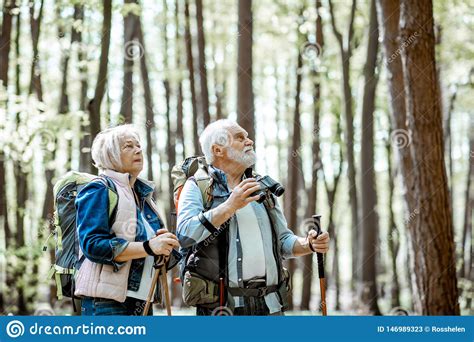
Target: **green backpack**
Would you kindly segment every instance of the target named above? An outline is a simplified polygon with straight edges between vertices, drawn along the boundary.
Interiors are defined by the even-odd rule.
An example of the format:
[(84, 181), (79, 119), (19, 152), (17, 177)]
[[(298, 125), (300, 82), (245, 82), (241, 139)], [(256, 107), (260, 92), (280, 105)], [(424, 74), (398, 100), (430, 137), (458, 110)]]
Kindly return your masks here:
[(208, 174), (208, 166), (204, 157), (202, 156), (192, 156), (187, 158), (182, 162), (176, 165), (172, 169), (171, 176), (173, 184), (173, 191), (175, 210), (176, 216), (178, 212), (178, 204), (180, 195), (186, 181), (192, 177), (196, 182), (200, 189), (202, 195), (204, 206), (207, 210), (212, 198), (210, 192), (212, 181)]
[[(109, 194), (109, 219), (112, 223), (115, 218), (118, 197), (114, 183), (107, 176), (98, 176), (90, 174), (73, 171), (69, 171), (56, 182), (54, 186), (54, 229), (50, 235), (54, 235), (56, 243), (55, 250), (55, 260), (48, 273), (48, 279), (55, 278), (58, 300), (62, 300), (63, 296), (67, 297), (74, 298), (74, 277), (77, 270), (84, 259), (84, 255), (79, 259), (79, 254), (80, 250), (76, 225), (76, 213), (75, 200), (79, 192), (89, 183), (93, 181), (101, 181), (107, 186)], [(43, 249), (46, 252), (48, 238)]]

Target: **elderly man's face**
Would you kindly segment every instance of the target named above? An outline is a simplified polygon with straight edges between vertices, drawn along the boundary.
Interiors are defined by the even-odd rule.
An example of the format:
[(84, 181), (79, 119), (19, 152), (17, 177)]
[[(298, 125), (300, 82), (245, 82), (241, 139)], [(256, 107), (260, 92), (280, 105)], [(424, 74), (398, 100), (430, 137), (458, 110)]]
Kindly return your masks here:
[(253, 141), (248, 138), (248, 133), (240, 126), (237, 125), (229, 129), (229, 133), (231, 138), (227, 150), (227, 158), (233, 161), (238, 163), (247, 168), (253, 165), (256, 161), (256, 157), (255, 153), (253, 149)]
[(136, 176), (142, 171), (143, 167), (143, 159), (142, 150), (139, 141), (132, 137), (127, 136), (122, 139), (121, 146), (121, 154), (122, 172), (130, 174)]

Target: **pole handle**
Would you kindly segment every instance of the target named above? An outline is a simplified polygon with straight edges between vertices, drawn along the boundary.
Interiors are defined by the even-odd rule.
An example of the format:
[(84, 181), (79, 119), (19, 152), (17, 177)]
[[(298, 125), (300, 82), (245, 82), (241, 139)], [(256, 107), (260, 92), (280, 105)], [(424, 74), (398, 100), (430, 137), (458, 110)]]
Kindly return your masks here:
[[(318, 272), (319, 278), (325, 278), (324, 265), (324, 257), (322, 253), (317, 252)], [(315, 226), (315, 229), (318, 237), (322, 232), (321, 229), (321, 222), (320, 224), (321, 215), (312, 215), (313, 222)]]

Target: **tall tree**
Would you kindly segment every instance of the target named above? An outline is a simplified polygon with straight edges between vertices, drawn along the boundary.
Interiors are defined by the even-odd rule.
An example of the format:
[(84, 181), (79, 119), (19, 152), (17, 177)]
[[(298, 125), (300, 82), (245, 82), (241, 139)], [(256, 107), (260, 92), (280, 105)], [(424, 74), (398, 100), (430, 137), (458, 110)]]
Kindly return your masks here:
[(38, 50), (40, 33), (41, 23), (43, 15), (44, 0), (41, 0), (39, 9), (37, 17), (35, 14), (35, 1), (29, 1), (30, 21), (30, 25), (32, 40), (33, 57), (31, 66), (30, 75), (30, 79), (29, 94), (31, 94), (35, 91), (39, 101), (43, 101), (43, 92), (41, 80), (41, 73), (39, 69), (39, 59)]
[(414, 258), (416, 287), (415, 306), (416, 311), (425, 315), (459, 315), (458, 290), (457, 285), (453, 227), (444, 161), (444, 151), (442, 125), (442, 114), (438, 96), (436, 66), (434, 46), (433, 9), (431, 0), (422, 0), (415, 2), (402, 0), (400, 8), (400, 37), (403, 42), (413, 42), (405, 45), (401, 52), (407, 108), (408, 125), (412, 138), (410, 149), (413, 160), (417, 162), (415, 170), (415, 180), (416, 206), (420, 209), (410, 232), (414, 246)]
[[(285, 206), (287, 213), (288, 225), (295, 232), (298, 225), (298, 219), (297, 210), (299, 202), (298, 193), (300, 188), (304, 185), (304, 181), (301, 183), (302, 173), (302, 168), (301, 153), (302, 149), (301, 142), (301, 121), (300, 119), (301, 111), (300, 107), (301, 101), (300, 97), (301, 93), (303, 58), (300, 50), (298, 50), (297, 59), (297, 65), (295, 70), (296, 74), (296, 90), (294, 99), (295, 103), (292, 129), (291, 134), (292, 139), (288, 156), (288, 174), (287, 187), (289, 192), (286, 199), (287, 203)], [(293, 275), (296, 269), (296, 260), (290, 259), (288, 264), (288, 268), (291, 275)], [(288, 300), (290, 309), (293, 309), (293, 293), (290, 289)], [(298, 37), (300, 43), (303, 40), (298, 27)], [(303, 7), (299, 14), (300, 20), (303, 20)]]
[(354, 150), (354, 127), (353, 123), (354, 119), (353, 107), (352, 90), (350, 80), (350, 60), (352, 56), (353, 49), (354, 21), (357, 3), (357, 0), (352, 0), (348, 29), (346, 37), (341, 34), (337, 26), (334, 11), (332, 0), (329, 0), (329, 6), (332, 30), (337, 40), (340, 53), (343, 78), (344, 109), (346, 129), (345, 130), (346, 150), (348, 167), (349, 189), (349, 193), (351, 209), (352, 231), (352, 276), (351, 287), (355, 290), (355, 282), (358, 278), (357, 265), (359, 265), (358, 255), (359, 245), (358, 241), (359, 219), (359, 211)]
[(196, 9), (197, 31), (198, 52), (199, 70), (201, 100), (203, 125), (205, 127), (210, 123), (209, 104), (209, 99), (207, 77), (207, 72), (205, 52), (205, 34), (204, 30), (203, 7), (202, 0), (196, 0)]
[[(404, 188), (405, 210), (408, 214), (408, 218), (419, 213), (416, 203), (414, 175), (415, 164), (410, 155), (410, 150), (407, 146), (411, 138), (407, 124), (407, 114), (405, 100), (406, 97), (403, 76), (403, 71), (400, 50), (399, 36), (400, 4), (400, 0), (379, 0), (378, 3), (380, 7), (379, 16), (380, 29), (383, 33), (383, 42), (385, 58), (385, 63), (387, 70), (387, 80), (390, 99), (391, 119), (393, 130), (390, 136), (392, 146), (396, 147), (396, 152), (399, 162), (398, 163)], [(413, 252), (411, 249), (411, 244), (407, 244), (406, 254), (409, 261), (413, 260)], [(406, 231), (410, 231), (410, 226), (414, 226), (414, 219), (405, 219)], [(413, 272), (407, 272), (409, 288), (411, 288), (412, 283)], [(406, 236), (407, 242), (410, 238)]]
[(252, 0), (238, 0), (238, 49), (237, 72), (237, 120), (240, 126), (247, 131), (251, 139), (256, 140), (255, 131), (254, 96), (252, 81), (253, 75), (252, 66), (253, 68), (253, 25)]
[(194, 154), (200, 153), (199, 139), (198, 132), (198, 117), (199, 119), (197, 104), (195, 85), (194, 68), (194, 60), (192, 48), (192, 39), (190, 25), (189, 0), (185, 0), (185, 6), (184, 10), (185, 16), (185, 41), (186, 47), (187, 65), (190, 83), (191, 101), (193, 117), (193, 138)]
[[(137, 0), (124, 0), (125, 13), (124, 14), (124, 45), (123, 68), (122, 99), (120, 113), (125, 123), (132, 123), (133, 119), (133, 102), (134, 84), (133, 79), (134, 61), (139, 53), (140, 57), (143, 52), (141, 45), (136, 43), (138, 24), (138, 17), (134, 12), (135, 8), (132, 6), (137, 5)], [(137, 49), (141, 50), (137, 53)]]
[[(473, 188), (474, 178), (474, 119), (471, 118), (469, 131), (470, 133), (468, 170), (466, 176), (466, 180), (464, 202), (464, 218), (461, 244), (462, 242), (462, 251), (461, 255), (462, 261), (460, 271), (460, 276), (471, 282), (473, 281), (474, 274), (473, 270), (474, 266), (473, 261), (473, 237), (472, 232), (474, 204)], [(468, 295), (465, 308), (471, 312), (472, 298)]]
[(362, 216), (364, 219), (364, 224), (360, 226), (361, 242), (361, 288), (360, 294), (361, 304), (365, 307), (365, 311), (378, 315), (380, 315), (380, 311), (377, 303), (378, 296), (377, 292), (376, 279), (377, 272), (376, 267), (376, 261), (378, 241), (378, 226), (377, 199), (376, 184), (374, 168), (375, 163), (374, 156), (374, 116), (376, 89), (378, 78), (376, 74), (377, 57), (378, 49), (378, 39), (379, 35), (375, 0), (371, 0), (370, 13), (369, 30), (367, 50), (367, 57), (364, 72), (364, 91), (362, 109), (362, 130), (361, 153), (361, 189), (363, 201), (362, 202)]
[[(77, 58), (79, 65), (80, 81), (79, 110), (87, 117), (87, 121), (84, 117), (81, 121), (80, 154), (79, 159), (79, 169), (82, 173), (90, 170), (92, 164), (90, 150), (91, 142), (90, 137), (89, 114), (86, 110), (87, 106), (87, 94), (88, 86), (87, 67), (85, 49), (86, 44), (83, 43), (83, 39), (82, 30), (76, 30), (74, 27), (73, 31), (73, 35), (76, 36), (75, 40), (77, 43)], [(74, 7), (74, 21), (84, 25), (84, 4), (76, 4)]]
[(336, 228), (334, 214), (336, 207), (336, 196), (342, 173), (343, 167), (343, 152), (341, 138), (342, 135), (341, 120), (339, 113), (336, 117), (337, 123), (335, 139), (333, 146), (336, 150), (337, 156), (333, 156), (334, 153), (331, 153), (331, 159), (338, 159), (338, 167), (333, 174), (332, 186), (330, 183), (323, 166), (321, 166), (322, 174), (329, 206), (328, 225), (328, 232), (331, 237), (331, 249), (333, 257), (331, 262), (332, 268), (332, 275), (330, 279), (333, 281), (335, 289), (335, 309), (336, 311), (340, 310), (340, 299), (341, 287), (340, 285), (341, 281), (339, 265), (339, 256), (338, 233), (336, 232)]
[[(393, 147), (390, 139), (386, 139), (385, 147), (387, 154), (387, 163), (388, 185), (388, 200), (387, 204), (388, 220), (387, 239), (387, 243), (390, 255), (391, 279), (389, 280), (391, 289), (391, 304), (392, 308), (400, 306), (400, 286), (398, 276), (397, 262), (396, 262), (400, 247), (400, 235), (395, 218), (394, 207), (395, 185), (395, 170), (393, 166), (393, 155), (392, 151)], [(390, 135), (392, 131), (391, 124), (389, 131)]]
[[(16, 1), (4, 1), (3, 6), (2, 23), (0, 39), (0, 88), (4, 88), (6, 93), (8, 86), (9, 55), (11, 46), (11, 41), (12, 23), (13, 15), (12, 11), (16, 6)], [(4, 150), (3, 145), (0, 151), (0, 229), (3, 230), (5, 238), (5, 248), (11, 244), (12, 233), (10, 227), (8, 217), (7, 195), (6, 188), (6, 175)], [(4, 284), (0, 282), (0, 288), (3, 288), (0, 292), (0, 311), (4, 313), (5, 300), (7, 299), (2, 296), (8, 292), (3, 290)], [(0, 127), (3, 131), (6, 118), (1, 118)], [(7, 289), (9, 284), (8, 285), (10, 279), (7, 279)], [(6, 105), (6, 101), (5, 103), (1, 103), (2, 107)]]
[[(101, 34), (102, 39), (101, 44), (101, 50), (98, 73), (94, 96), (94, 98), (89, 102), (90, 121), (91, 143), (95, 137), (100, 131), (100, 110), (105, 91), (107, 80), (108, 59), (110, 43), (111, 20), (112, 14), (112, 0), (103, 0), (103, 24)], [(94, 168), (91, 164), (91, 172), (93, 172)]]
[(183, 119), (183, 103), (182, 70), (182, 62), (181, 57), (183, 44), (181, 39), (181, 35), (180, 31), (181, 27), (179, 19), (180, 8), (179, 7), (179, 0), (175, 1), (174, 23), (176, 28), (175, 33), (175, 59), (176, 69), (178, 73), (176, 95), (177, 93), (176, 102), (176, 111), (177, 115), (176, 120), (176, 139), (175, 143), (180, 144), (182, 148), (182, 152), (181, 157), (183, 160), (186, 156), (186, 151), (184, 138)]
[[(320, 148), (319, 143), (321, 95), (321, 85), (319, 71), (313, 66), (311, 75), (314, 89), (313, 96), (313, 119), (312, 140), (312, 168), (311, 185), (308, 194), (308, 201), (306, 217), (310, 217), (315, 214), (317, 201), (318, 183), (318, 172), (321, 166), (319, 152)], [(311, 298), (311, 291), (313, 276), (313, 254), (309, 254), (303, 258), (303, 266), (304, 272), (301, 305), (301, 310), (309, 310), (309, 306)], [(316, 49), (321, 55), (324, 44), (324, 39), (322, 21), (320, 13), (322, 5), (320, 0), (316, 0), (315, 4), (317, 16), (315, 28), (316, 36)]]
[[(153, 151), (155, 144), (155, 140), (153, 137), (155, 130), (154, 105), (150, 83), (145, 44), (141, 20), (138, 17), (137, 30), (138, 47), (143, 50), (140, 53), (140, 67), (144, 93), (145, 106), (146, 128), (146, 139), (147, 143), (146, 147), (147, 169), (147, 176), (150, 181), (154, 180), (153, 171)], [(168, 106), (168, 99), (167, 104)]]

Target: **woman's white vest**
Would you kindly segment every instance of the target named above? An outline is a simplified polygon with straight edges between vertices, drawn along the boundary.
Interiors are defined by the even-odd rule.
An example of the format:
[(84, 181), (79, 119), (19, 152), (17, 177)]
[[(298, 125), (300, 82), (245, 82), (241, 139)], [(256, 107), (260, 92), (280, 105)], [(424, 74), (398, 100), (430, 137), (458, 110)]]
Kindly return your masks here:
[[(127, 261), (118, 270), (114, 272), (114, 267), (110, 265), (95, 263), (85, 258), (76, 276), (76, 285), (75, 296), (82, 296), (113, 299), (120, 302), (124, 302), (126, 298), (128, 279), (132, 260)], [(115, 221), (111, 228), (111, 232), (115, 233), (117, 237), (122, 238), (128, 241), (135, 241), (137, 221), (136, 206), (134, 196), (129, 183), (129, 174), (106, 170), (104, 174), (112, 179), (116, 187), (118, 195), (118, 201)], [(152, 200), (152, 192), (146, 200), (153, 210), (158, 214), (156, 206)], [(152, 187), (152, 183), (142, 180), (141, 181)]]

